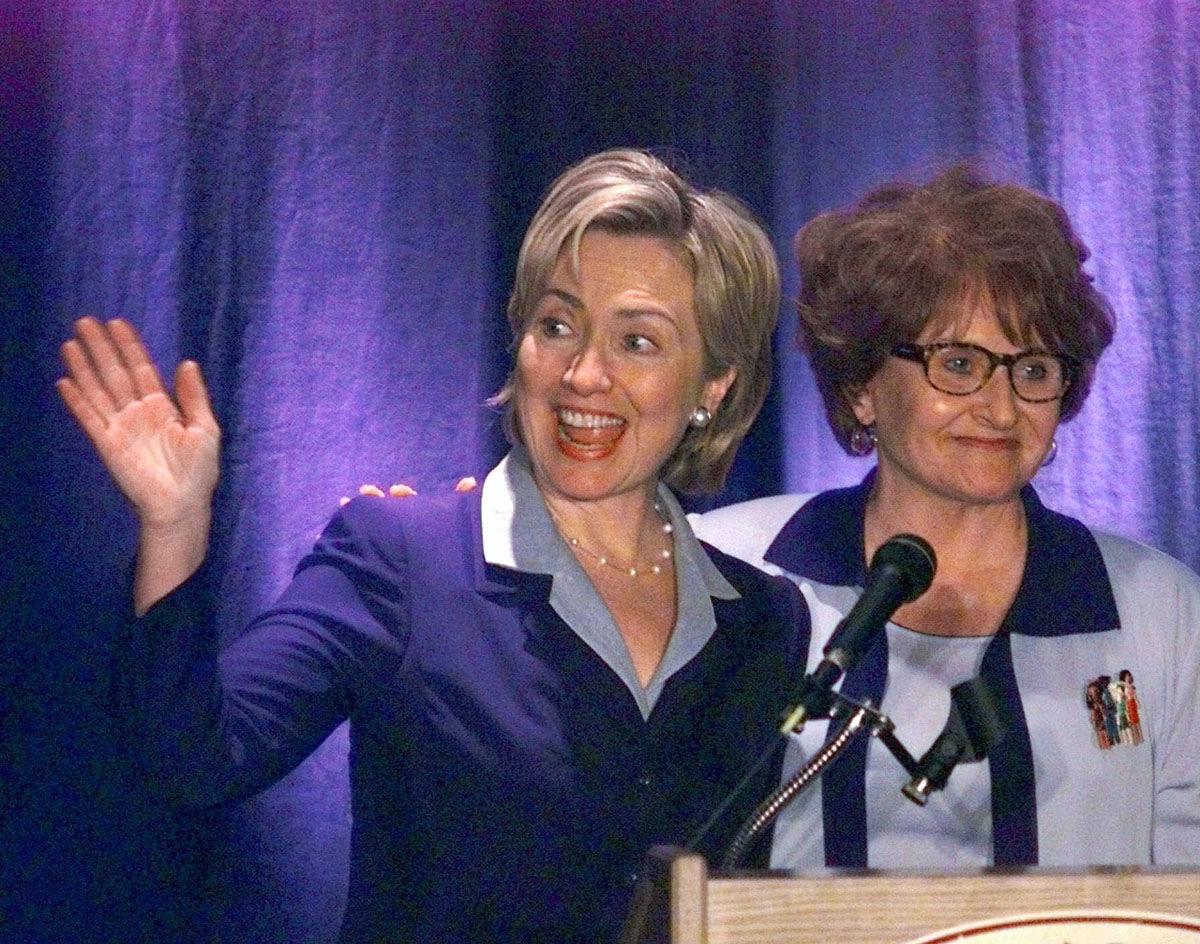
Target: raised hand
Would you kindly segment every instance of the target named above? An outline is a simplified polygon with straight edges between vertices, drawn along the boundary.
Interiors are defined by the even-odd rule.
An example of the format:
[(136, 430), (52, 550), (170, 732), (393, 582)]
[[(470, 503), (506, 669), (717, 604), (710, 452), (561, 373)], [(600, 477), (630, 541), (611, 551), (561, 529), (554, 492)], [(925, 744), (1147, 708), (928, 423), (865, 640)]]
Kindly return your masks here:
[(121, 491), (127, 496), (144, 526), (171, 525), (200, 508), (209, 508), (217, 480), (220, 433), (198, 365), (190, 360), (180, 364), (176, 374), (176, 401), (170, 397), (133, 326), (119, 318), (104, 324), (90, 317), (75, 322), (76, 336), (62, 345), (61, 354), (69, 375), (56, 383), (60, 395), (93, 444)]
[(75, 323), (75, 337), (64, 343), (61, 352), (68, 374), (55, 385), (65, 403), (96, 448), (98, 454), (137, 513), (141, 526), (134, 592), (136, 609), (141, 612), (188, 577), (201, 563), (206, 553), (213, 495), (218, 478), (220, 432), (198, 364), (189, 360), (180, 363), (175, 375), (175, 400), (169, 395), (133, 326), (118, 318), (103, 324), (93, 318), (83, 318)]

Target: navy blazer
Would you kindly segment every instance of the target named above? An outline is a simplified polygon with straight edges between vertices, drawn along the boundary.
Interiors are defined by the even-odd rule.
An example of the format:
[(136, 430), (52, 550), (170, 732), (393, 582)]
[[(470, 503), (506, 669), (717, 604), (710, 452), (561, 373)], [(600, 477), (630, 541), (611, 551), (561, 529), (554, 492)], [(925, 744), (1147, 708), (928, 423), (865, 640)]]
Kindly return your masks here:
[[(336, 515), (277, 603), (219, 655), (202, 572), (133, 625), (119, 662), (120, 703), (141, 739), (156, 782), (179, 804), (206, 806), (247, 796), (285, 775), (348, 717), (353, 818), (351, 874), (343, 941), (605, 941), (615, 937), (644, 853), (653, 843), (683, 843), (728, 793), (770, 738), (790, 687), (799, 677), (808, 643), (808, 612), (794, 585), (706, 547), (741, 599), (712, 599), (718, 628), (703, 650), (670, 679), (648, 719), (643, 719), (627, 687), (548, 604), (551, 577), (487, 565), (481, 547), (480, 491), (434, 499), (353, 501)], [(739, 824), (779, 781), (778, 755), (727, 813), (700, 849), (716, 857)]]

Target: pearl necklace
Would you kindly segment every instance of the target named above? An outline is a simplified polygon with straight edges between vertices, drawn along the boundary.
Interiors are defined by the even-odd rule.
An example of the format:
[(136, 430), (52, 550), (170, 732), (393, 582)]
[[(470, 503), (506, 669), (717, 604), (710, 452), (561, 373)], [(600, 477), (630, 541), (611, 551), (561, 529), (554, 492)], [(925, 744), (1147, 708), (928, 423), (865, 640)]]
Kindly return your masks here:
[(665, 517), (659, 504), (655, 503), (655, 511), (662, 522), (661, 529), (663, 534), (668, 536), (668, 547), (661, 551), (661, 561), (644, 564), (638, 566), (624, 567), (610, 561), (606, 555), (599, 554), (579, 542), (579, 540), (566, 532), (559, 518), (548, 504), (546, 507), (560, 534), (573, 550), (580, 551), (597, 561), (601, 565), (609, 567), (633, 579), (641, 576), (661, 574), (666, 561), (670, 561), (673, 555), (671, 536), (674, 527)]

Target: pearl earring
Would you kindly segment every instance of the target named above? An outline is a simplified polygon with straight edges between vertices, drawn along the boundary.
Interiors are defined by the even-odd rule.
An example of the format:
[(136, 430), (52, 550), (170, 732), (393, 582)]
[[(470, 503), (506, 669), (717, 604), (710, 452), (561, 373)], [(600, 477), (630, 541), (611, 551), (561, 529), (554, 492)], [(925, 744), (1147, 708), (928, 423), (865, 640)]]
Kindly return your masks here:
[(705, 406), (699, 406), (692, 411), (690, 419), (690, 425), (695, 428), (702, 429), (708, 425), (713, 417), (711, 413)]

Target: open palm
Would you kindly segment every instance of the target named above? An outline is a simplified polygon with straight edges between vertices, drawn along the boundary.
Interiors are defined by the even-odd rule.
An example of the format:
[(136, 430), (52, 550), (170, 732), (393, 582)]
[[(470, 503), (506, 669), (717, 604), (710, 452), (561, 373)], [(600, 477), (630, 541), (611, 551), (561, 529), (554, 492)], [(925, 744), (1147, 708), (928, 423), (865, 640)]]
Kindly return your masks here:
[(198, 364), (191, 361), (182, 362), (176, 372), (174, 400), (165, 389), (161, 378), (133, 327), (119, 318), (103, 324), (91, 317), (75, 322), (76, 335), (61, 347), (68, 375), (56, 385), (66, 405), (95, 446), (101, 458), (145, 526), (171, 527), (198, 513), (207, 515), (218, 477), (220, 432)]

